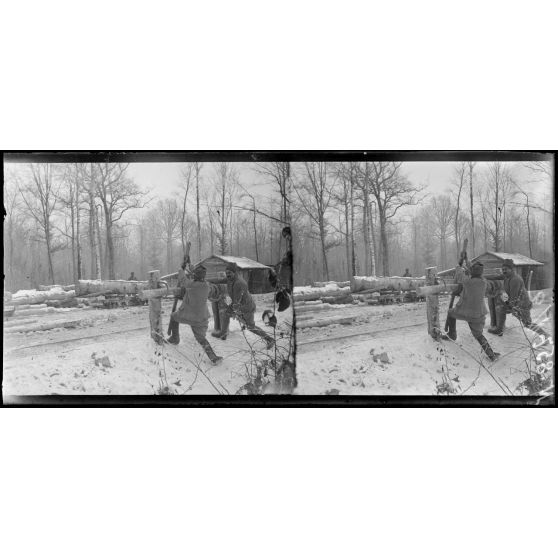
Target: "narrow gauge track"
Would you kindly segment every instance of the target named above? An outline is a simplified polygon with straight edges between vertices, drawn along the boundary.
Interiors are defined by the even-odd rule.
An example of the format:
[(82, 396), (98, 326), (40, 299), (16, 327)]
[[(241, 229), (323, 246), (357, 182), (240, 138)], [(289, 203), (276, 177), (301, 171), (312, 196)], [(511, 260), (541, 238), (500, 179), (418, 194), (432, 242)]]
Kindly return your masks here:
[(425, 320), (420, 322), (411, 324), (389, 327), (391, 328), (373, 329), (368, 329), (359, 333), (353, 332), (353, 333), (336, 336), (330, 336), (317, 339), (296, 342), (296, 346), (299, 347), (323, 342), (327, 342), (363, 336), (397, 330), (422, 326), (426, 325)]
[(10, 355), (17, 352), (40, 347), (44, 347), (52, 345), (58, 345), (86, 340), (94, 340), (103, 337), (110, 336), (143, 330), (147, 330), (151, 327), (148, 324), (147, 326), (143, 326), (122, 330), (121, 329), (92, 335), (87, 335), (78, 337), (74, 337), (58, 340), (54, 340), (46, 342), (14, 347), (6, 351), (6, 354)]

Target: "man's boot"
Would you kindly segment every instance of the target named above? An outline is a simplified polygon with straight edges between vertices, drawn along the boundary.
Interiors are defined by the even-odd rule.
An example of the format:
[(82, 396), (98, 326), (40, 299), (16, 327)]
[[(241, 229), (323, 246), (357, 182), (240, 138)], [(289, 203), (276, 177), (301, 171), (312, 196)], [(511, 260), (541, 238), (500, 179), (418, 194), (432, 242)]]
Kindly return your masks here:
[(213, 364), (217, 364), (219, 362), (223, 360), (223, 357), (217, 356), (213, 350), (210, 344), (207, 341), (207, 343), (203, 345), (203, 347), (207, 355)]
[(180, 340), (179, 333), (179, 322), (178, 322), (171, 318), (170, 325), (171, 331), (171, 335), (167, 340), (168, 343), (176, 345), (179, 344)]
[(489, 334), (490, 333), (495, 335), (502, 336), (503, 334), (506, 318), (506, 314), (505, 309), (498, 305), (496, 314), (497, 322), (495, 326), (491, 327), (487, 330)]
[(481, 336), (476, 338), (485, 353), (491, 361), (495, 361), (500, 355), (500, 353), (498, 353), (494, 352), (486, 338), (482, 335)]
[(229, 330), (230, 317), (225, 310), (221, 310), (220, 313), (220, 319), (221, 329), (218, 337), (222, 340), (226, 340)]
[(448, 330), (447, 334), (449, 338), (453, 340), (457, 340), (456, 319), (452, 317), (448, 316), (447, 319), (448, 326)]

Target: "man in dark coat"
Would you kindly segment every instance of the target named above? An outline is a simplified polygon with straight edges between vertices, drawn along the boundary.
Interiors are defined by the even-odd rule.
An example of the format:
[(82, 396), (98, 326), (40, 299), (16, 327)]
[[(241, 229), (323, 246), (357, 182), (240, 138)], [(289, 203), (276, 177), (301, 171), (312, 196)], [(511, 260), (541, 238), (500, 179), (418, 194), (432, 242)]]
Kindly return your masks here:
[(510, 313), (520, 320), (523, 326), (531, 330), (540, 335), (545, 339), (549, 338), (548, 334), (540, 327), (532, 322), (531, 315), (532, 302), (526, 289), (522, 277), (516, 274), (514, 262), (510, 259), (505, 259), (502, 265), (502, 274), (504, 275), (503, 288), (505, 296), (499, 299), (496, 306), (497, 316), (497, 325), (489, 329), (488, 332), (501, 336), (505, 327), (506, 315)]
[(477, 262), (472, 265), (470, 272), (470, 277), (464, 276), (461, 282), (452, 294), (455, 296), (461, 296), (454, 308), (448, 311), (448, 324), (449, 328), (448, 335), (453, 340), (457, 340), (456, 319), (467, 321), (472, 334), (479, 343), (486, 354), (491, 361), (496, 360), (500, 354), (494, 352), (483, 333), (486, 315), (488, 312), (484, 299), (485, 295), (497, 287), (496, 282), (485, 280), (482, 276), (484, 268), (483, 263)]
[(235, 263), (228, 263), (226, 267), (227, 285), (228, 295), (232, 302), (227, 308), (221, 328), (221, 338), (227, 335), (230, 317), (234, 315), (239, 319), (240, 323), (253, 333), (259, 336), (266, 341), (267, 349), (271, 349), (275, 343), (274, 339), (260, 328), (255, 325), (254, 316), (256, 306), (254, 301), (243, 278), (238, 275), (238, 269)]
[(215, 296), (216, 286), (205, 281), (206, 269), (203, 265), (198, 265), (193, 271), (193, 280), (182, 276), (181, 281), (184, 292), (183, 301), (179, 309), (171, 314), (171, 336), (167, 341), (172, 344), (178, 344), (180, 340), (179, 337), (179, 324), (182, 323), (190, 325), (195, 338), (205, 351), (211, 362), (215, 364), (222, 360), (222, 357), (216, 355), (206, 337), (208, 327), (209, 313), (207, 305), (208, 297)]

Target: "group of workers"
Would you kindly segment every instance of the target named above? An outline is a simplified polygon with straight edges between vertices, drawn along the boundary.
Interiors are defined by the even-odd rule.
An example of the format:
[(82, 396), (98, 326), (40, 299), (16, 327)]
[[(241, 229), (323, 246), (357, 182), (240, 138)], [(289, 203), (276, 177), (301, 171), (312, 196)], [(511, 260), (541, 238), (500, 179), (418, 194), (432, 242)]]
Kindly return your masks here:
[[(229, 334), (230, 319), (234, 318), (238, 320), (242, 328), (260, 337), (265, 341), (267, 351), (275, 345), (275, 339), (256, 325), (254, 317), (256, 305), (246, 282), (240, 275), (238, 266), (233, 262), (227, 263), (225, 269), (226, 285), (206, 281), (206, 269), (201, 263), (192, 268), (186, 261), (178, 273), (178, 286), (181, 290), (180, 296), (182, 303), (179, 309), (171, 313), (170, 336), (166, 341), (171, 344), (180, 343), (179, 328), (180, 323), (190, 325), (195, 339), (203, 348), (211, 362), (216, 364), (223, 359), (215, 353), (206, 336), (210, 317), (207, 302), (211, 301), (215, 327), (212, 336), (222, 341), (226, 340)], [(292, 290), (292, 260), (290, 227), (285, 227), (282, 232), (282, 236), (287, 242), (287, 251), (281, 260), (270, 273), (270, 281), (276, 292), (275, 298), (279, 312), (283, 310), (290, 304), (289, 294)]]
[(474, 338), (478, 341), (487, 357), (493, 362), (501, 355), (494, 351), (483, 334), (487, 314), (489, 313), (484, 298), (488, 298), (495, 314), (495, 324), (488, 329), (489, 333), (499, 336), (503, 335), (507, 315), (511, 314), (517, 318), (525, 328), (529, 329), (541, 336), (541, 345), (548, 342), (549, 336), (543, 329), (532, 321), (531, 314), (532, 303), (521, 276), (516, 273), (513, 260), (507, 258), (502, 265), (502, 273), (503, 279), (487, 279), (483, 277), (484, 267), (482, 262), (477, 261), (470, 266), (466, 259), (456, 267), (455, 281), (458, 285), (451, 295), (460, 297), (456, 305), (448, 311), (447, 323), (448, 327), (448, 337), (453, 340), (457, 340), (456, 320), (462, 320), (467, 322)]

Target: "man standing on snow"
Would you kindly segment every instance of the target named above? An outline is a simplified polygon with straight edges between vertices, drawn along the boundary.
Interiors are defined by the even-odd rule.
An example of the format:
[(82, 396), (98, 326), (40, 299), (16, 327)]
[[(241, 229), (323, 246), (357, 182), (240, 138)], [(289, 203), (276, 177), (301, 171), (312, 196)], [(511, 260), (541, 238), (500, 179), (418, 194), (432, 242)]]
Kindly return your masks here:
[[(502, 274), (504, 275), (503, 288), (505, 295), (498, 303), (496, 307), (497, 313), (497, 323), (495, 327), (489, 328), (488, 332), (502, 337), (507, 314), (512, 313), (521, 322), (523, 326), (535, 332), (540, 335), (545, 339), (549, 338), (548, 334), (541, 328), (532, 322), (530, 311), (532, 307), (532, 303), (525, 287), (523, 279), (515, 273), (515, 266), (513, 260), (507, 258), (502, 265)], [(507, 297), (507, 301), (502, 299)]]
[(486, 354), (491, 361), (495, 361), (501, 354), (495, 353), (486, 339), (483, 334), (483, 330), (485, 323), (485, 318), (488, 311), (484, 299), (487, 292), (492, 292), (497, 286), (496, 282), (485, 280), (482, 276), (484, 268), (482, 262), (476, 262), (471, 266), (470, 273), (470, 277), (465, 276), (462, 281), (454, 291), (452, 296), (461, 296), (455, 307), (449, 310), (447, 320), (449, 328), (448, 335), (452, 340), (457, 340), (456, 319), (467, 321), (472, 334), (479, 343)]
[(223, 359), (216, 355), (206, 337), (208, 327), (209, 315), (207, 304), (208, 297), (216, 295), (216, 286), (205, 281), (206, 269), (203, 265), (198, 265), (193, 271), (193, 280), (185, 278), (183, 280), (184, 295), (182, 304), (179, 309), (171, 314), (171, 336), (167, 341), (172, 344), (177, 344), (180, 342), (179, 333), (179, 324), (184, 323), (190, 325), (195, 338), (202, 347), (214, 365)]
[(271, 349), (275, 343), (274, 339), (261, 329), (255, 325), (254, 316), (256, 306), (254, 301), (243, 278), (238, 275), (238, 269), (235, 263), (228, 263), (226, 267), (227, 285), (228, 294), (232, 301), (224, 315), (224, 319), (221, 325), (221, 338), (227, 335), (230, 317), (235, 314), (241, 323), (251, 332), (261, 337), (266, 341), (266, 349)]

